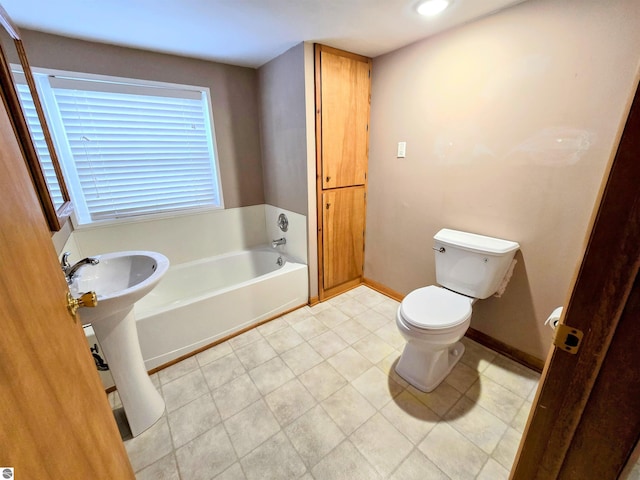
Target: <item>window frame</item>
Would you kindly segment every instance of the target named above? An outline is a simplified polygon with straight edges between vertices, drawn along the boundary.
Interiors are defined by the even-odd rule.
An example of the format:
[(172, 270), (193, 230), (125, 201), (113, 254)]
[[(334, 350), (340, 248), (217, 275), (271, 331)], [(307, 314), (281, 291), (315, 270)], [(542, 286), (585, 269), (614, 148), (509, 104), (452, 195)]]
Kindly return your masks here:
[[(12, 64), (11, 70), (20, 104), (31, 138), (33, 145), (38, 157), (42, 172), (53, 207), (57, 211), (61, 209), (68, 200), (65, 200), (65, 192), (61, 185), (57, 176), (53, 158), (46, 142), (44, 129), (38, 117), (37, 108), (27, 80), (22, 68), (18, 68)], [(45, 142), (44, 148), (40, 143)], [(29, 114), (30, 110), (35, 113)]]
[[(183, 216), (224, 209), (224, 200), (211, 95), (209, 87), (105, 75), (36, 67), (32, 67), (36, 85), (50, 128), (63, 173), (74, 207), (71, 217), (74, 229), (84, 229), (107, 225), (143, 222), (157, 219)], [(90, 218), (69, 142), (62, 121), (53, 90), (47, 78), (51, 76), (92, 81), (126, 84), (136, 87), (147, 87), (174, 90), (187, 90), (201, 93), (205, 127), (208, 138), (208, 147), (212, 170), (212, 177), (219, 201), (218, 205), (208, 205), (184, 207), (160, 211), (136, 214), (122, 217), (81, 222), (79, 217)], [(84, 202), (76, 201), (80, 197)]]

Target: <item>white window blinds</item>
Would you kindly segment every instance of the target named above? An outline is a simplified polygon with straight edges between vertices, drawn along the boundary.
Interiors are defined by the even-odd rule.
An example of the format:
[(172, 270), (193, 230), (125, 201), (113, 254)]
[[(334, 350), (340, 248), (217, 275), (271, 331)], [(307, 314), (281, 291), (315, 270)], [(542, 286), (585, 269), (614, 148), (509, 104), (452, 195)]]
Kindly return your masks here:
[(89, 218), (78, 218), (80, 224), (194, 207), (221, 206), (221, 194), (218, 184), (207, 97), (202, 91), (177, 89), (103, 81), (49, 77), (49, 82), (72, 159), (76, 175), (72, 184), (79, 185), (86, 207), (77, 209), (88, 213)]
[(54, 207), (59, 208), (64, 202), (49, 152), (35, 107), (32, 96), (27, 84), (19, 82), (24, 76), (19, 73), (14, 73), (17, 80), (17, 88), (20, 101), (31, 135), (45, 178)]

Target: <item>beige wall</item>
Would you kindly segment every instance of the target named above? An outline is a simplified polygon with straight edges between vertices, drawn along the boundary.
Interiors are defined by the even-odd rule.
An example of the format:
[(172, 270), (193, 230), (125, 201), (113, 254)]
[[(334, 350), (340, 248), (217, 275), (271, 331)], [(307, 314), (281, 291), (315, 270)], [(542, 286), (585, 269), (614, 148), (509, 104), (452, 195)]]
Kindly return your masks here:
[(307, 252), (305, 256), (309, 269), (309, 290), (311, 298), (318, 296), (317, 268), (317, 235), (315, 189), (315, 112), (313, 47), (312, 43), (300, 43), (258, 69), (262, 161), (264, 174), (265, 203), (305, 215), (307, 223)]
[(307, 155), (305, 109), (304, 44), (301, 43), (267, 63), (258, 69), (262, 161), (264, 170), (264, 181), (265, 203), (306, 215), (307, 213)]
[[(551, 311), (566, 300), (574, 272), (581, 259), (589, 219), (633, 89), (640, 56), (640, 3), (635, 0), (604, 2), (592, 0), (531, 0), (505, 11), (374, 59), (373, 70), (365, 276), (402, 293), (435, 282), (432, 236), (441, 228), (447, 227), (518, 241), (521, 245), (515, 273), (504, 296), (475, 303), (471, 326), (505, 343), (540, 358), (546, 357), (552, 333), (542, 322)], [(396, 159), (398, 141), (407, 141), (407, 158)]]
[(204, 86), (210, 88), (218, 156), (225, 206), (230, 208), (264, 203), (264, 198), (259, 131), (257, 71), (253, 69), (91, 42), (26, 30), (22, 30), (25, 47), (32, 67), (39, 67), (148, 80)]

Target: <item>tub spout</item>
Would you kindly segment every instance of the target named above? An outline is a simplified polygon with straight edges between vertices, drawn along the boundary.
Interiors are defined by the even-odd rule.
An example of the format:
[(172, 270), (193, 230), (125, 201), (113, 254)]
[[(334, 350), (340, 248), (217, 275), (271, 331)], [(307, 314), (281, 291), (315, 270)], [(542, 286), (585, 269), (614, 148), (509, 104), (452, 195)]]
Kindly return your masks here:
[(278, 246), (287, 244), (286, 243), (286, 238), (282, 237), (283, 238), (277, 239), (272, 241), (272, 247), (275, 248)]

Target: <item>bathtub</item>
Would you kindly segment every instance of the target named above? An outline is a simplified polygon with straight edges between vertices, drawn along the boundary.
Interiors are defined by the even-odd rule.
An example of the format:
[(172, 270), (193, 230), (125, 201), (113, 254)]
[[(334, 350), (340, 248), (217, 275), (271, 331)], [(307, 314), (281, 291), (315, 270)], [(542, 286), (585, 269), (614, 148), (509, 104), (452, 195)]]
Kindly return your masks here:
[[(136, 303), (134, 308), (139, 340), (146, 368), (150, 370), (266, 319), (308, 303), (308, 272), (307, 265), (295, 262), (269, 247), (255, 249), (240, 251), (171, 266), (159, 284), (145, 297)], [(91, 346), (96, 343), (90, 329), (85, 331)], [(105, 386), (109, 387), (109, 376), (100, 371)]]

